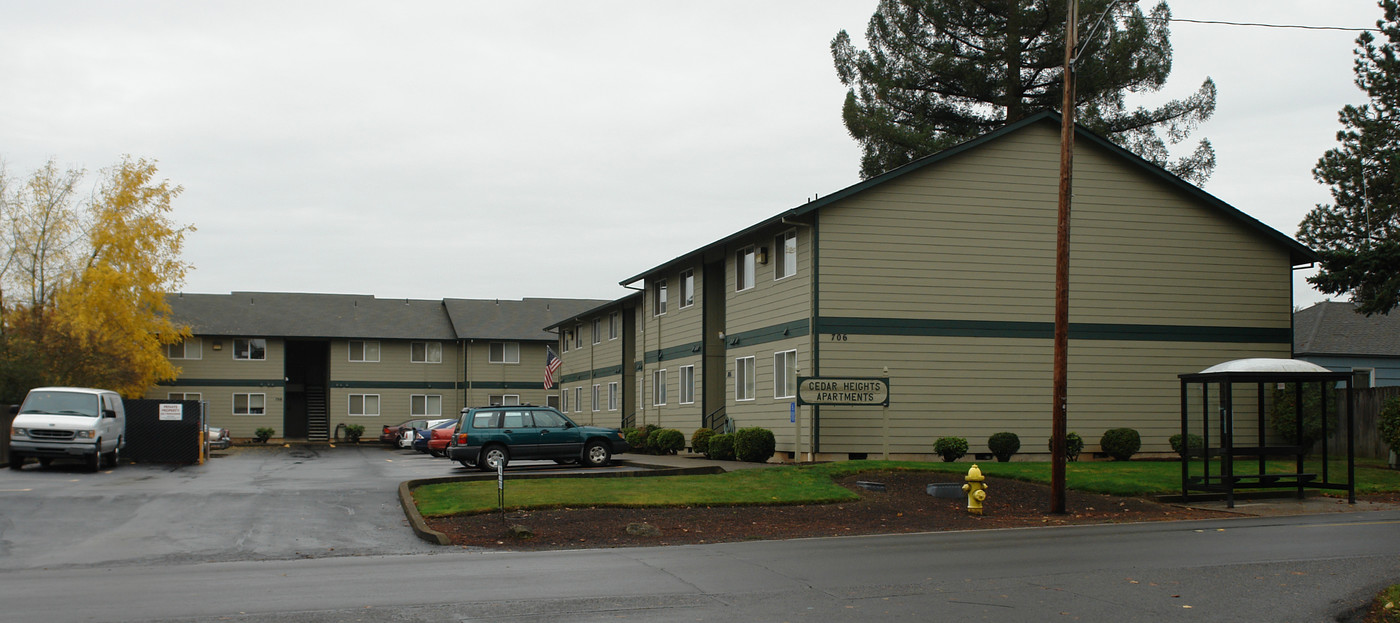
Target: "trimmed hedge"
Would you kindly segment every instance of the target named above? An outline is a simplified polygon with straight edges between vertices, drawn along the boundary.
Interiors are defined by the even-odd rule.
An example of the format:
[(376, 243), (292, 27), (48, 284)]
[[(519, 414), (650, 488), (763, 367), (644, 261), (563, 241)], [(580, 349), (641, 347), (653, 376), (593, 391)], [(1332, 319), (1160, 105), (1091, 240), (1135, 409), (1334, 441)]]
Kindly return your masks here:
[(1187, 433), (1186, 441), (1183, 445), (1183, 436), (1179, 433), (1171, 436), (1169, 439), (1170, 446), (1177, 455), (1183, 458), (1201, 456), (1204, 449), (1204, 439), (1199, 435)]
[[(1066, 434), (1066, 460), (1069, 462), (1076, 462), (1084, 447), (1084, 442), (1081, 436), (1074, 432), (1070, 432)], [(1047, 446), (1053, 454), (1053, 439), (1047, 441)]]
[(1020, 446), (1019, 438), (1015, 433), (1009, 432), (999, 432), (990, 436), (987, 443), (989, 449), (998, 462), (1008, 462), (1013, 455), (1019, 450)]
[(944, 462), (953, 462), (965, 455), (969, 447), (968, 441), (964, 438), (958, 437), (940, 437), (935, 442), (933, 446), (934, 452), (940, 455)]
[(726, 433), (724, 434), (716, 434), (710, 437), (708, 443), (706, 457), (713, 460), (734, 460), (735, 456), (735, 447), (734, 435)]
[(672, 455), (684, 448), (685, 442), (685, 437), (680, 431), (672, 429), (660, 429), (651, 434), (648, 439), (651, 449), (655, 454)]
[(1133, 455), (1141, 448), (1141, 436), (1135, 429), (1127, 428), (1116, 428), (1105, 431), (1100, 441), (1101, 449), (1115, 460), (1124, 461), (1130, 460)]
[(691, 437), (691, 449), (693, 453), (703, 454), (707, 454), (709, 440), (715, 435), (715, 431), (709, 428), (700, 428), (695, 430)]
[(748, 462), (764, 463), (775, 454), (776, 446), (775, 438), (772, 432), (766, 429), (757, 427), (739, 428), (734, 434), (734, 453), (737, 460)]

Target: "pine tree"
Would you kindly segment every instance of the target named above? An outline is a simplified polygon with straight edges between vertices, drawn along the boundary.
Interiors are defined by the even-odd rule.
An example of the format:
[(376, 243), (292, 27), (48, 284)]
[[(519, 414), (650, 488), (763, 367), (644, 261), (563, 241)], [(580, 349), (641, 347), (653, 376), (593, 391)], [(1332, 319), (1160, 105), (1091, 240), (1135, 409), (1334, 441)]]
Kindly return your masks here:
[(1325, 152), (1312, 172), (1316, 180), (1331, 187), (1332, 204), (1318, 204), (1300, 223), (1298, 238), (1318, 252), (1321, 259), (1318, 273), (1308, 279), (1318, 290), (1328, 294), (1349, 294), (1362, 314), (1386, 313), (1400, 304), (1400, 115), (1400, 24), (1396, 0), (1382, 0), (1378, 3), (1385, 17), (1377, 23), (1383, 42), (1373, 32), (1363, 32), (1358, 38), (1354, 67), (1356, 84), (1371, 98), (1368, 104), (1344, 107), (1338, 115), (1343, 128), (1336, 134), (1340, 145)]
[[(844, 125), (862, 147), (861, 174), (866, 179), (1043, 110), (1060, 110), (1062, 95), (1066, 2), (1062, 0), (882, 0), (867, 28), (868, 50), (856, 50), (844, 30), (830, 44), (839, 79), (849, 88), (843, 109)], [(1192, 182), (1204, 183), (1214, 168), (1214, 150), (1204, 138), (1190, 155), (1171, 161), (1167, 145), (1183, 142), (1192, 130), (1215, 112), (1215, 85), (1208, 77), (1194, 95), (1152, 109), (1127, 107), (1126, 93), (1160, 91), (1171, 69), (1167, 4), (1161, 1), (1147, 17), (1134, 5), (1113, 4), (1112, 0), (1080, 0), (1083, 22), (1079, 28), (1082, 51), (1076, 66), (1076, 121)], [(1099, 15), (1106, 17), (1090, 32)]]

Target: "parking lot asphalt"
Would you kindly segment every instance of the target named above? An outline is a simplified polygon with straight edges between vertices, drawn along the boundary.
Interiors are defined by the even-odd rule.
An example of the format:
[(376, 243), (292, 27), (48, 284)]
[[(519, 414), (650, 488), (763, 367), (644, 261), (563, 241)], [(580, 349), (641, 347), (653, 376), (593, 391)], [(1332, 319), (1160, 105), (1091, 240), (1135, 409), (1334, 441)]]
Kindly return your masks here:
[[(275, 445), (239, 446), (218, 452), (204, 465), (126, 464), (92, 474), (76, 462), (57, 462), (46, 468), (32, 463), (19, 471), (0, 469), (0, 563), (9, 569), (56, 568), (71, 566), (283, 559), (441, 552), (441, 547), (425, 542), (413, 533), (396, 494), (401, 481), (480, 473), (447, 460), (412, 451), (373, 445)], [(511, 466), (512, 474), (559, 470), (552, 462), (522, 462)], [(624, 464), (612, 469), (639, 469)]]

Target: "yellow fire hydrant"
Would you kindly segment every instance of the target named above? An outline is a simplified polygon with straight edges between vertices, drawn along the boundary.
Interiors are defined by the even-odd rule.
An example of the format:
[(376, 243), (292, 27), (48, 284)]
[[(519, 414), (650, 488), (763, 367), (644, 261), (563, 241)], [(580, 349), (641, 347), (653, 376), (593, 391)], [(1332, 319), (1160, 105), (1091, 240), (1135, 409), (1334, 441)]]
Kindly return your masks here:
[(974, 464), (968, 472), (962, 489), (968, 496), (968, 504), (967, 509), (970, 514), (983, 515), (983, 502), (986, 498), (986, 488), (985, 479), (978, 466)]

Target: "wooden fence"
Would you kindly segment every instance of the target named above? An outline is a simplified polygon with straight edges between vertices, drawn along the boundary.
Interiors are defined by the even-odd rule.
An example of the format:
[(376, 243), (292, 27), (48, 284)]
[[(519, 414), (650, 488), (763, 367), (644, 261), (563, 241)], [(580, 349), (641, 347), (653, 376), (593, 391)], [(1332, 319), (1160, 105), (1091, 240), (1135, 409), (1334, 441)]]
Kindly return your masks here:
[[(1387, 401), (1394, 398), (1400, 398), (1400, 386), (1358, 389), (1354, 390), (1355, 406), (1354, 414), (1355, 430), (1354, 439), (1356, 458), (1387, 459), (1389, 449), (1380, 439), (1378, 430), (1379, 414), (1382, 405)], [(1328, 449), (1329, 456), (1345, 456), (1346, 448), (1344, 434), (1329, 434)], [(1343, 389), (1338, 392), (1340, 406), (1345, 398)]]

